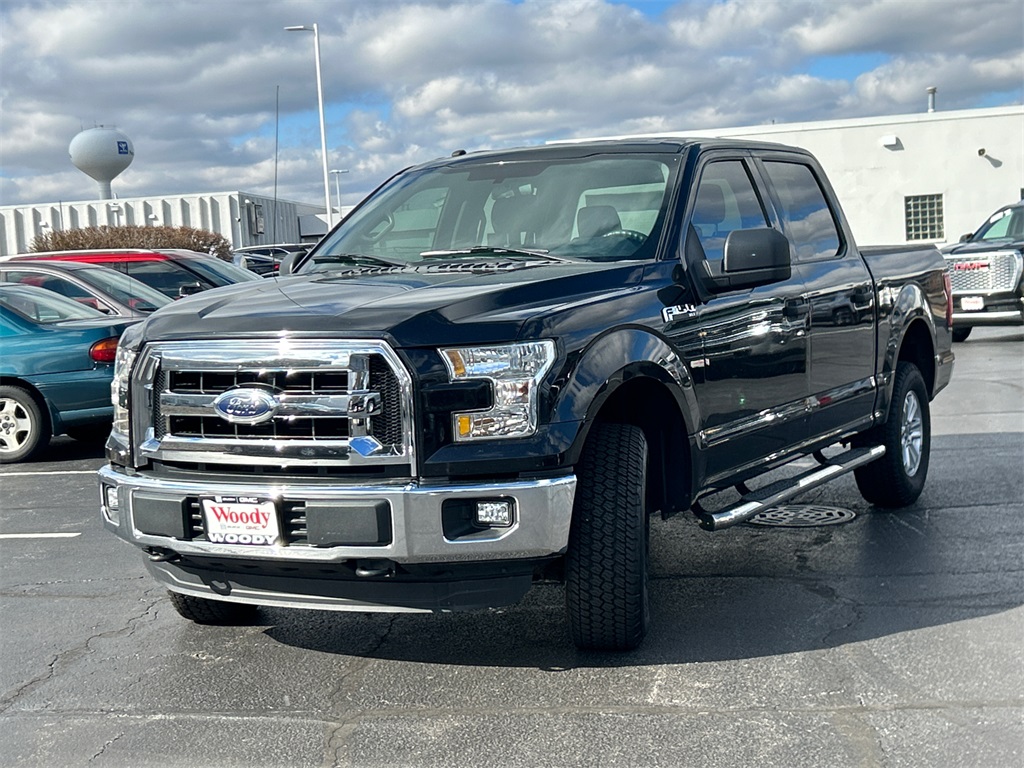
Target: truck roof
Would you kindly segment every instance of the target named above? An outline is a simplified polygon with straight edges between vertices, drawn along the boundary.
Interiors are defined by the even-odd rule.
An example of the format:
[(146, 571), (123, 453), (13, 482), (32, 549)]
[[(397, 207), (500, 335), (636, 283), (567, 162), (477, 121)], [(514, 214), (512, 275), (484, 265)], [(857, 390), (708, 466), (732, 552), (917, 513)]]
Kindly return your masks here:
[(699, 137), (671, 137), (667, 136), (586, 140), (567, 140), (532, 146), (468, 152), (458, 150), (450, 156), (429, 161), (415, 166), (420, 168), (458, 165), (462, 163), (496, 162), (524, 160), (531, 156), (550, 159), (579, 157), (597, 153), (656, 153), (677, 154), (694, 147), (704, 148), (782, 150), (809, 154), (806, 150), (784, 144), (752, 140)]

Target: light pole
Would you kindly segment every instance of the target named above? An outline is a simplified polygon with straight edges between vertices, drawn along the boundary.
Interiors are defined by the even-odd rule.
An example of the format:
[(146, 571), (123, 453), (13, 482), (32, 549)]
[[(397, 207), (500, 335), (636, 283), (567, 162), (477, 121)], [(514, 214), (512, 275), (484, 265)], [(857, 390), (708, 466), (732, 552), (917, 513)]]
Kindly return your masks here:
[(316, 23), (309, 25), (286, 26), (285, 31), (312, 31), (314, 36), (314, 46), (320, 127), (324, 190), (328, 231), (332, 228), (334, 223), (333, 214), (330, 198), (327, 151), (321, 65), (318, 26)]
[(335, 188), (337, 200), (337, 204), (339, 216), (341, 215), (340, 177), (341, 174), (349, 173), (348, 169), (341, 170), (335, 169), (330, 170), (330, 174), (334, 175), (335, 181)]

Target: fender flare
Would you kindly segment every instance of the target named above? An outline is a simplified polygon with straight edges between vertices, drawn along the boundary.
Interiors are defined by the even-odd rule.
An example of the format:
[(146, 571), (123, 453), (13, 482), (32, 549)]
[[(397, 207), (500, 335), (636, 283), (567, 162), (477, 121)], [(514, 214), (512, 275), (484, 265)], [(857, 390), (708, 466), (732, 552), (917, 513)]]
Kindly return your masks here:
[(556, 383), (558, 392), (552, 411), (552, 421), (579, 421), (580, 427), (570, 453), (573, 463), (577, 459), (590, 428), (604, 404), (625, 384), (642, 377), (660, 382), (673, 397), (685, 425), (688, 440), (693, 434), (700, 417), (695, 395), (692, 376), (685, 362), (665, 339), (640, 326), (627, 326), (613, 329), (599, 336), (579, 352), (570, 355)]
[[(888, 322), (888, 335), (884, 342), (884, 355), (881, 362), (880, 376), (882, 385), (880, 389), (883, 397), (878, 409), (883, 413), (887, 412), (893, 389), (896, 369), (910, 328), (919, 321), (924, 322), (928, 329), (930, 339), (936, 339), (936, 327), (925, 293), (917, 284), (909, 283), (902, 286), (892, 302)], [(921, 371), (927, 379), (934, 380), (935, 371)], [(933, 349), (927, 354), (934, 367), (934, 340)]]

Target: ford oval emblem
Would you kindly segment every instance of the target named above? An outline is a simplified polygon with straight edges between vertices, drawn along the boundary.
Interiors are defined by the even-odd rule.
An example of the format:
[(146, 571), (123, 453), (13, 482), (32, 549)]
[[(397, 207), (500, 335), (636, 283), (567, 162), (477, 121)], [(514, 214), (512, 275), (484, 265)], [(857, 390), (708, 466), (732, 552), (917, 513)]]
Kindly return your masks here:
[(213, 407), (215, 411), (221, 418), (230, 423), (251, 425), (265, 422), (273, 418), (279, 405), (277, 398), (267, 390), (255, 388), (237, 388), (223, 392), (213, 402)]

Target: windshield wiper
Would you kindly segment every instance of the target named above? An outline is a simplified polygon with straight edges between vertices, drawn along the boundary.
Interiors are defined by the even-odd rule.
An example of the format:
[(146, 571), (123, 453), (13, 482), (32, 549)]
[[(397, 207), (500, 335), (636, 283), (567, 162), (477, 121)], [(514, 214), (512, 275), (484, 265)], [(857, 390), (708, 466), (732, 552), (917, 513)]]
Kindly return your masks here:
[(432, 250), (421, 252), (420, 257), (424, 259), (439, 259), (486, 254), (497, 255), (507, 255), (540, 259), (558, 262), (565, 262), (569, 260), (549, 254), (546, 249), (533, 249), (502, 246), (473, 246), (468, 248)]
[(314, 264), (323, 264), (330, 263), (364, 265), (383, 267), (405, 267), (409, 265), (404, 262), (394, 261), (375, 256), (347, 253), (349, 254), (327, 254), (315, 256), (313, 260)]

